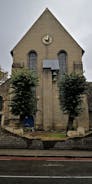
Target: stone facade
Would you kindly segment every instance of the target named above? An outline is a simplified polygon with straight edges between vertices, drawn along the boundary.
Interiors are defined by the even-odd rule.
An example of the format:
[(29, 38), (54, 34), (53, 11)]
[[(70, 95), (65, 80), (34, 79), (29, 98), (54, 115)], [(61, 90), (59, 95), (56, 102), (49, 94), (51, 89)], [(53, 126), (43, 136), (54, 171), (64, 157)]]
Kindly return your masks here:
[(89, 127), (92, 131), (92, 82), (88, 82), (88, 90), (87, 95), (88, 103), (89, 117)]
[(2, 97), (2, 101), (1, 104), (2, 102), (1, 106), (2, 106), (0, 110), (0, 124), (3, 125), (7, 123), (9, 116), (9, 94), (10, 84), (10, 80), (9, 79), (6, 81), (1, 85), (0, 86), (0, 97)]
[[(48, 60), (48, 62), (58, 60), (58, 53), (63, 51), (63, 53), (67, 53), (66, 57), (67, 65), (67, 70), (68, 74), (74, 71), (78, 73), (82, 73), (82, 56), (84, 51), (83, 50), (79, 45), (65, 29), (59, 22), (52, 14), (47, 8), (43, 13), (19, 42), (14, 48), (11, 52), (13, 59), (12, 71), (13, 70), (17, 70), (15, 69), (23, 67), (28, 68), (29, 66), (29, 54), (32, 50), (33, 51), (37, 53), (37, 70), (39, 81), (39, 85), (37, 88), (36, 92), (38, 100), (38, 110), (35, 121), (35, 128), (37, 129), (52, 130), (60, 130), (65, 129), (67, 121), (67, 116), (63, 114), (63, 113), (60, 108), (58, 96), (58, 78), (60, 73), (58, 69), (50, 67), (44, 68), (43, 65), (44, 60)], [(87, 131), (89, 128), (89, 123), (88, 108), (86, 96), (84, 96), (83, 101), (83, 111), (80, 116), (81, 117), (76, 118), (75, 122), (76, 126), (83, 126)]]

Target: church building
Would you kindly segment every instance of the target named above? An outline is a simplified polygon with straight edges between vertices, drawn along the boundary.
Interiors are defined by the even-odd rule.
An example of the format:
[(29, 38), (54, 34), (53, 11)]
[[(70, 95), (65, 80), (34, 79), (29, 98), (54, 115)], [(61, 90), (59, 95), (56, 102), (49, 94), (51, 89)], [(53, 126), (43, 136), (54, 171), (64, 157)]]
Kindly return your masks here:
[[(35, 119), (34, 117), (35, 123), (35, 129), (40, 130), (62, 130), (66, 128), (67, 122), (68, 117), (63, 112), (60, 108), (59, 100), (58, 79), (65, 73), (69, 74), (73, 72), (81, 74), (83, 71), (82, 58), (84, 51), (81, 47), (68, 32), (49, 10), (50, 9), (46, 9), (42, 14), (29, 30), (13, 49), (11, 53), (13, 60), (12, 71), (21, 68), (29, 68), (36, 71), (39, 79), (39, 85), (37, 86), (36, 93), (38, 101), (37, 106), (38, 110)], [(89, 122), (88, 105), (86, 95), (84, 95), (83, 100), (83, 110), (79, 117), (76, 118), (75, 122), (75, 126), (81, 126), (88, 130), (89, 128)], [(9, 113), (5, 112), (4, 116), (5, 120), (12, 121), (15, 117)], [(6, 110), (6, 111), (10, 111), (9, 110), (8, 104)]]

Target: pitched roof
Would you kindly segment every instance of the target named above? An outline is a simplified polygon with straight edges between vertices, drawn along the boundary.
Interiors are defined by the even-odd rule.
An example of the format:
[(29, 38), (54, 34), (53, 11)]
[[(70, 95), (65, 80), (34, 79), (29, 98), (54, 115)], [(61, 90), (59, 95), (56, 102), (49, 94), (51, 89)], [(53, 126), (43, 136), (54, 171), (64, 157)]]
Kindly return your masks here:
[(80, 48), (82, 51), (82, 55), (84, 52), (84, 50), (82, 48), (77, 42), (70, 34), (64, 27), (57, 19), (47, 7), (40, 16), (34, 23), (31, 27), (21, 39), (11, 51), (11, 55), (13, 56), (13, 51), (17, 46), (20, 42), (26, 35), (33, 27), (41, 17), (45, 14), (49, 12), (54, 18), (58, 23), (61, 27), (62, 25), (62, 27), (67, 34), (72, 38), (75, 43), (76, 41), (76, 43)]

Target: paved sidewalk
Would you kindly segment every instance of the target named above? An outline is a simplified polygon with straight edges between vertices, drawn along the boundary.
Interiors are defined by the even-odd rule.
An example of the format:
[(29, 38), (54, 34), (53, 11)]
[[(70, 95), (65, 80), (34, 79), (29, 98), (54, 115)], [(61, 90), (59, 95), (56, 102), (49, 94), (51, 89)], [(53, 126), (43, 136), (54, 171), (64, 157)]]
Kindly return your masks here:
[(75, 157), (84, 158), (82, 157), (87, 158), (92, 158), (92, 151), (81, 151), (65, 150), (35, 150), (19, 149), (0, 149), (0, 156), (23, 156), (28, 157), (26, 156), (31, 157)]

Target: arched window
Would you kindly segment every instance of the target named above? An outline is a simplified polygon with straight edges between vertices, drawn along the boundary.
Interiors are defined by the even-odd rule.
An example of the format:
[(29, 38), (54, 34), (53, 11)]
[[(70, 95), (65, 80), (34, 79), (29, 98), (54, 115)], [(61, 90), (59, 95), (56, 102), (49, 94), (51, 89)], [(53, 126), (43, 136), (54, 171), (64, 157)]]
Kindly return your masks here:
[(0, 111), (2, 111), (3, 105), (3, 98), (4, 97), (0, 96)]
[(37, 69), (37, 53), (33, 50), (34, 51), (30, 51), (29, 54), (29, 68), (32, 70), (36, 71)]
[(63, 50), (58, 53), (58, 58), (59, 62), (60, 72), (59, 71), (60, 75), (60, 76), (67, 72), (67, 53)]

